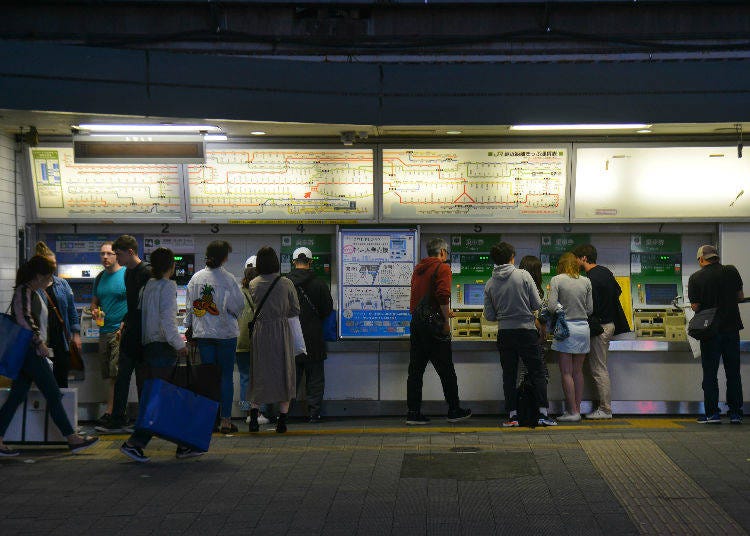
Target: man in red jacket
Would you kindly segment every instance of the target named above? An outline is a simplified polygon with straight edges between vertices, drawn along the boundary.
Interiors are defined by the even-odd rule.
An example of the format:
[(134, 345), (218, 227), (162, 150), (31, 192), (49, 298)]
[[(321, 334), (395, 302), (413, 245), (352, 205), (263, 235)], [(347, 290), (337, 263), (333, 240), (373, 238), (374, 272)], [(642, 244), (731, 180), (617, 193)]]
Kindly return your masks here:
[(416, 266), (411, 281), (410, 311), (413, 315), (423, 299), (428, 296), (430, 310), (439, 316), (442, 322), (442, 334), (436, 335), (431, 328), (414, 316), (410, 325), (410, 359), (407, 383), (407, 395), (408, 411), (406, 425), (423, 425), (429, 423), (429, 419), (421, 413), (423, 375), (428, 362), (432, 363), (441, 381), (445, 398), (449, 406), (448, 421), (455, 422), (469, 418), (472, 411), (460, 407), (456, 375), (452, 359), (450, 318), (455, 316), (450, 307), (450, 299), (452, 280), (451, 268), (445, 263), (449, 256), (447, 243), (441, 238), (434, 238), (427, 243), (427, 257)]

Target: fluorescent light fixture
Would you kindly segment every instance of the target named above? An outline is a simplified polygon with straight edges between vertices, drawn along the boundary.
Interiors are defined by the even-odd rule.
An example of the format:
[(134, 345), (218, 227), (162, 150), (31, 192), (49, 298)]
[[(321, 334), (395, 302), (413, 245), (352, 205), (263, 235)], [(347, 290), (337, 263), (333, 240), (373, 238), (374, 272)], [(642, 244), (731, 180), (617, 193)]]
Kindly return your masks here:
[(227, 135), (223, 134), (207, 134), (202, 137), (206, 141), (227, 141), (228, 139)]
[(257, 136), (267, 135), (265, 131), (253, 131), (249, 133), (252, 135)]
[(207, 132), (212, 133), (221, 132), (221, 128), (214, 125), (183, 125), (171, 124), (167, 125), (163, 124), (81, 124), (72, 126), (76, 129), (91, 132), (128, 133), (190, 133)]
[(538, 125), (513, 125), (509, 127), (510, 130), (523, 131), (538, 131), (571, 130), (625, 130), (646, 129), (652, 126), (647, 124), (540, 124)]
[(448, 135), (458, 135), (462, 134), (462, 131), (458, 130), (450, 130), (445, 132)]

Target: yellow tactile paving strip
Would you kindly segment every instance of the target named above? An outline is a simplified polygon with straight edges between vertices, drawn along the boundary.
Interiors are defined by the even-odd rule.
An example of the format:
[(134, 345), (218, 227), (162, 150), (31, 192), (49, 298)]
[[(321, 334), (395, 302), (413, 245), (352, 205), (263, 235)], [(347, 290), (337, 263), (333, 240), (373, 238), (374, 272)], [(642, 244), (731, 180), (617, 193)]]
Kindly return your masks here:
[(595, 439), (579, 441), (592, 463), (605, 480), (642, 534), (675, 534), (680, 535), (697, 534), (747, 534), (720, 506), (683, 471), (650, 439)]

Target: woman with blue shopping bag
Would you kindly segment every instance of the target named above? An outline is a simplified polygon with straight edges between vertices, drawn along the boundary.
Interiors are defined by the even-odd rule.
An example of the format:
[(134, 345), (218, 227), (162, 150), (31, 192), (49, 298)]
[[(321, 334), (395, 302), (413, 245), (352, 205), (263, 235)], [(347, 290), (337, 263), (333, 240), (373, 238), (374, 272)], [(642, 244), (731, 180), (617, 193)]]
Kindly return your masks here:
[[(144, 358), (146, 367), (162, 368), (175, 367), (177, 357), (187, 357), (188, 351), (186, 344), (179, 332), (176, 323), (177, 308), (176, 293), (176, 282), (170, 279), (175, 270), (174, 253), (168, 248), (158, 248), (150, 254), (152, 277), (143, 288), (140, 304), (143, 330)], [(134, 432), (126, 442), (121, 446), (120, 451), (135, 461), (146, 462), (150, 460), (143, 451), (155, 433), (151, 431), (137, 426)], [(176, 451), (176, 457), (181, 459), (199, 456), (204, 453), (179, 444)], [(146, 386), (140, 402), (138, 424), (142, 421), (141, 417), (149, 402)]]
[[(38, 255), (33, 257), (18, 270), (12, 302), (12, 317), (18, 325), (29, 330), (33, 333), (18, 377), (14, 380), (7, 400), (0, 410), (0, 457), (18, 456), (20, 452), (3, 444), (3, 437), (17, 409), (24, 401), (33, 381), (46, 399), (52, 420), (66, 438), (70, 449), (74, 453), (78, 453), (98, 442), (98, 437), (81, 436), (75, 433), (62, 405), (62, 395), (56, 382), (48, 362), (49, 349), (45, 343), (48, 310), (44, 306), (32, 308), (32, 301), (39, 299), (37, 292), (50, 286), (56, 266), (50, 259)], [(32, 313), (34, 309), (39, 310), (37, 314)]]

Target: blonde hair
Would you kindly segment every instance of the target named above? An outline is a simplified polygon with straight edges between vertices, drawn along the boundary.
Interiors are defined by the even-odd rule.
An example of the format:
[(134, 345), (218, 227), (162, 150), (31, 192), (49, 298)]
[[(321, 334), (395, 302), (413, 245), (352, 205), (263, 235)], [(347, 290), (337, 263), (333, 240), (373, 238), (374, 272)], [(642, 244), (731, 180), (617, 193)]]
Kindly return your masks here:
[(45, 242), (40, 241), (35, 244), (35, 255), (37, 255), (49, 258), (50, 257), (55, 257), (55, 253), (49, 248)]
[(573, 278), (578, 278), (580, 275), (580, 267), (574, 254), (570, 252), (565, 252), (560, 258), (558, 262), (557, 271), (558, 274), (566, 274)]

